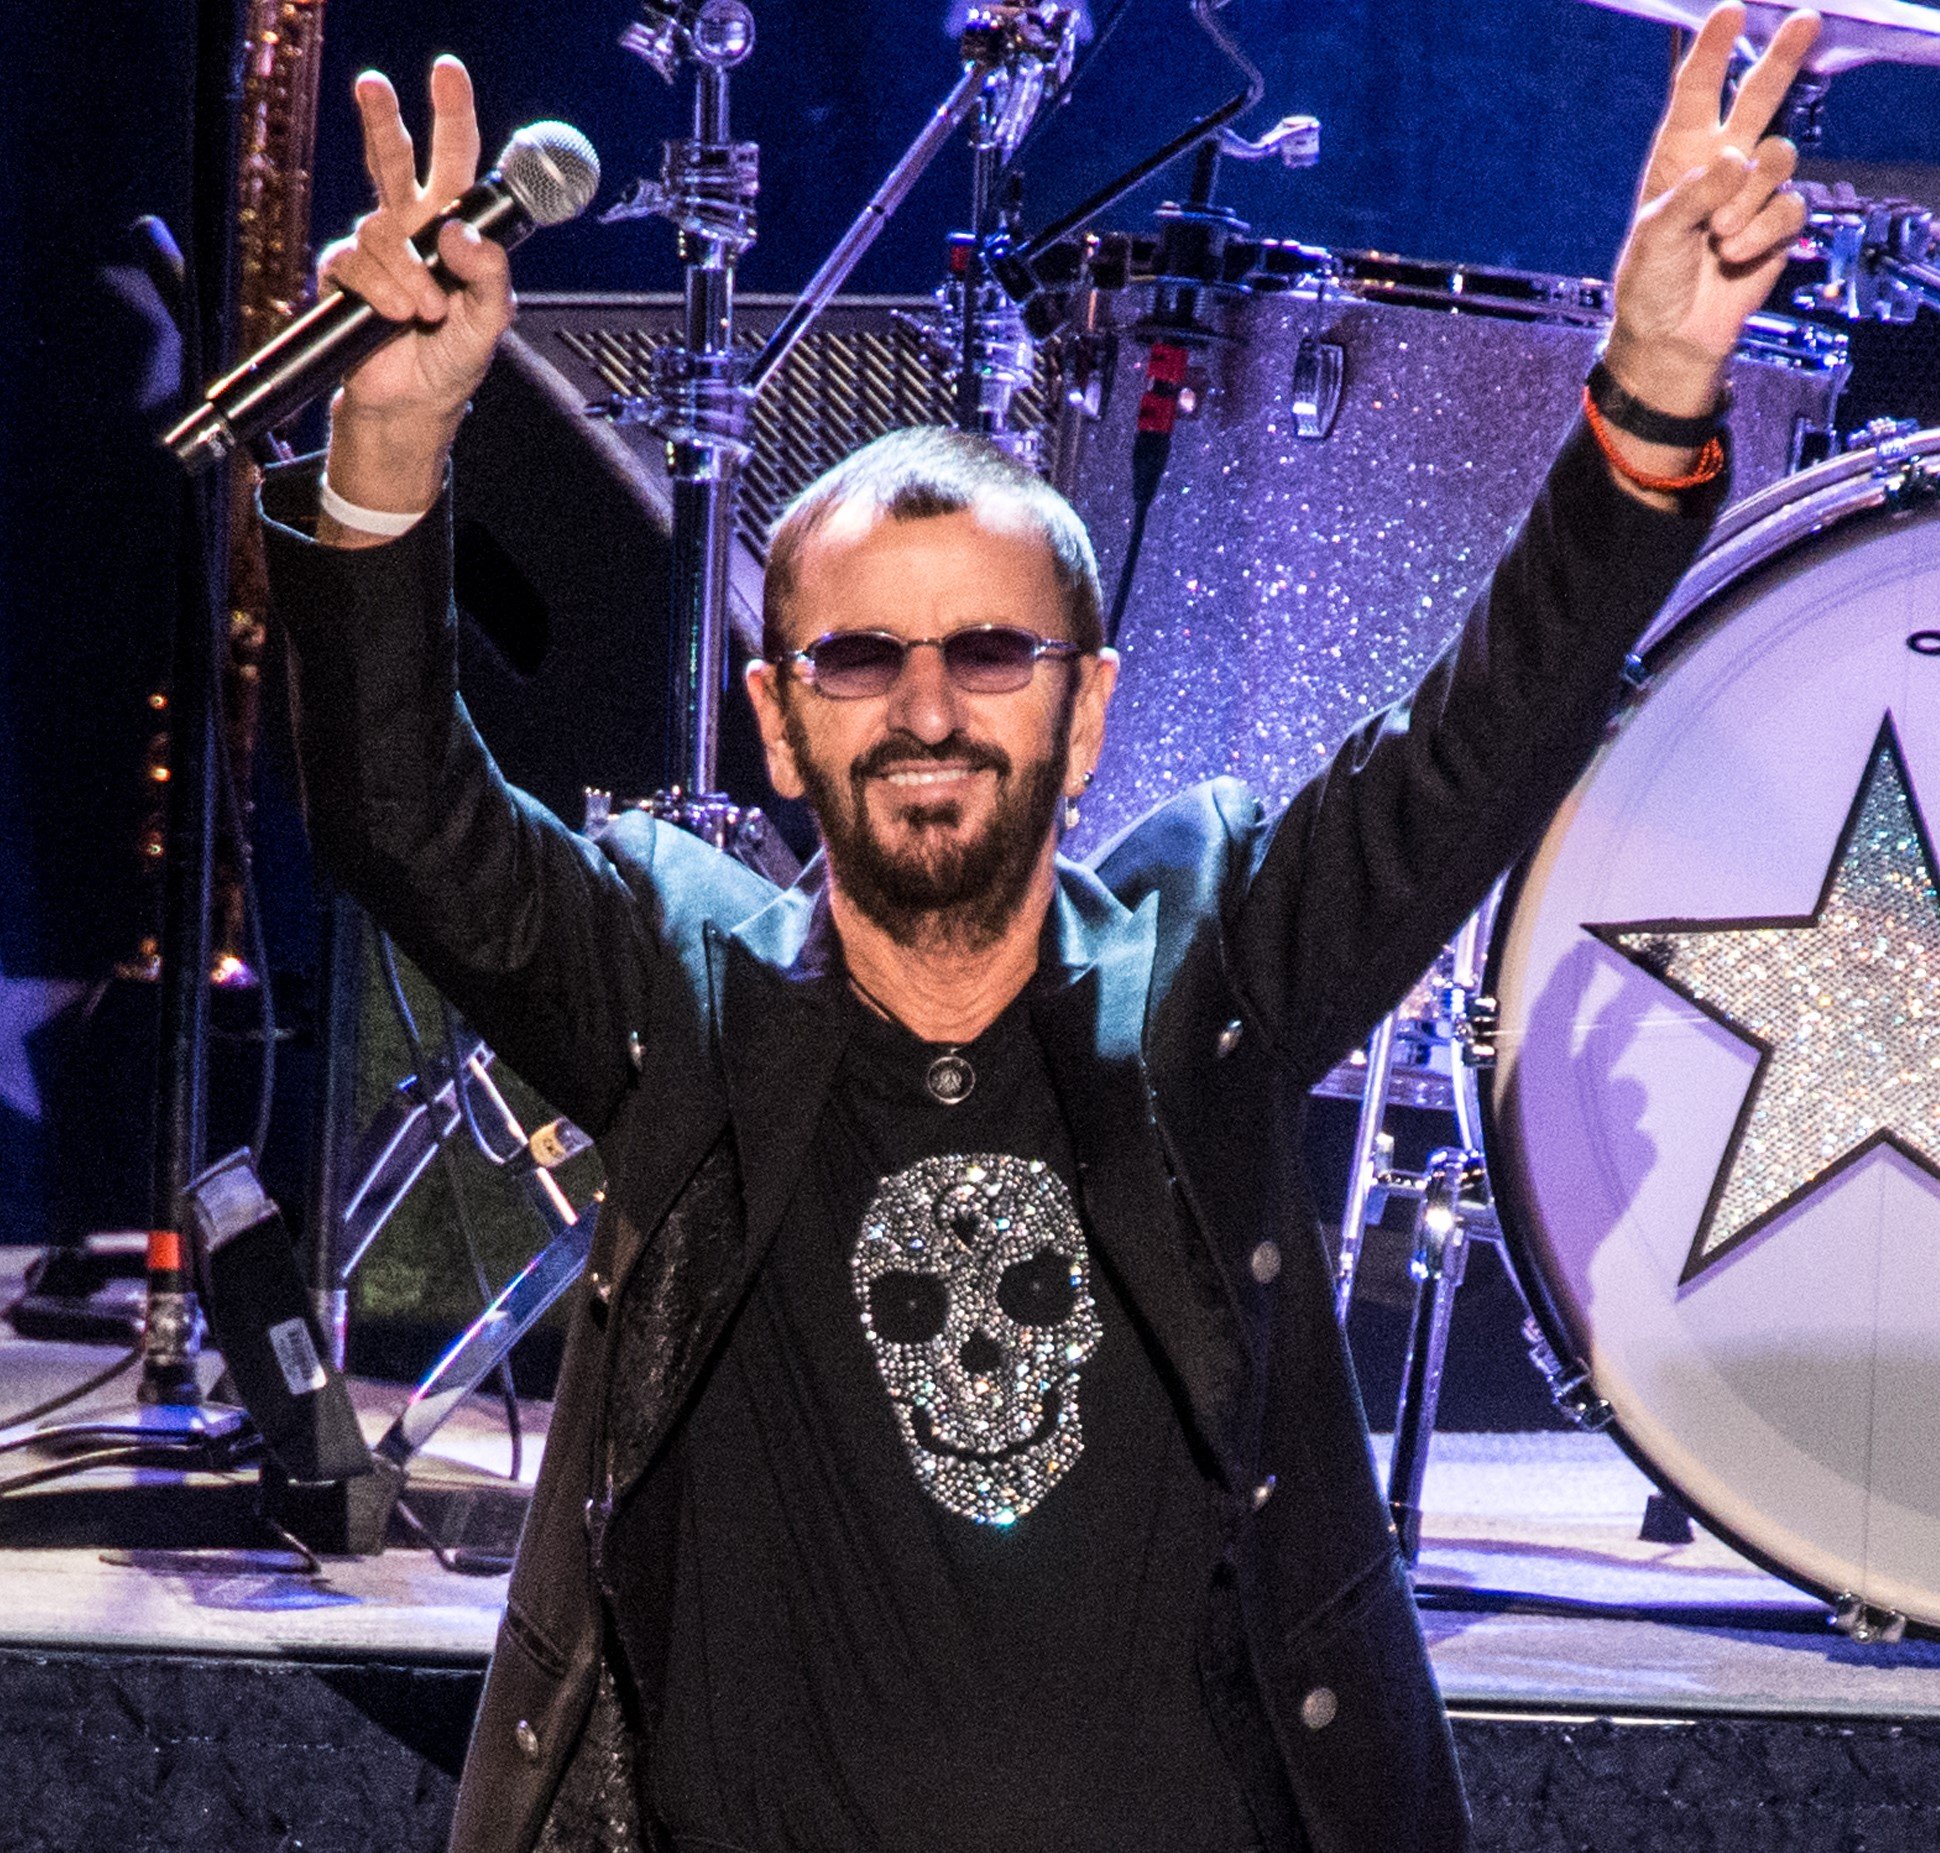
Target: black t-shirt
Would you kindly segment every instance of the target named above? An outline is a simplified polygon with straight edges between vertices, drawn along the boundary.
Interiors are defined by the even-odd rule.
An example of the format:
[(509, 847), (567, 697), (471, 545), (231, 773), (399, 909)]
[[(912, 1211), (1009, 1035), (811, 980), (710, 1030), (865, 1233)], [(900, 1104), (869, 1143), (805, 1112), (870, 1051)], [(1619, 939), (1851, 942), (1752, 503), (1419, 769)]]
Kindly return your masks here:
[(1120, 1853), (1127, 1847), (1242, 1853), (1260, 1838), (1206, 1715), (1198, 1666), (1215, 1550), (1211, 1497), (1160, 1372), (1079, 1222), (1069, 1139), (1022, 999), (962, 1053), (976, 1079), (966, 1099), (944, 1106), (925, 1085), (938, 1051), (854, 1003), (858, 1022), (796, 1200), (679, 1437), (677, 1559), (660, 1717), (645, 1777), (647, 1805), (681, 1848), (728, 1847), (759, 1853)]

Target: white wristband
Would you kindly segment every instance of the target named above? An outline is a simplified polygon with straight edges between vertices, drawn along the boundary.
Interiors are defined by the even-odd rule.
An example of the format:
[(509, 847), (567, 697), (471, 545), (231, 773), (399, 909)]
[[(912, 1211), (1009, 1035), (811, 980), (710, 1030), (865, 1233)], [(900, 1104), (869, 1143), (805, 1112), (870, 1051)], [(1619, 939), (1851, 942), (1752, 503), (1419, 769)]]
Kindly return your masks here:
[(344, 528), (384, 538), (393, 538), (403, 535), (418, 523), (429, 510), (407, 513), (372, 510), (350, 502), (335, 492), (326, 475), (320, 478), (320, 507), (322, 512)]

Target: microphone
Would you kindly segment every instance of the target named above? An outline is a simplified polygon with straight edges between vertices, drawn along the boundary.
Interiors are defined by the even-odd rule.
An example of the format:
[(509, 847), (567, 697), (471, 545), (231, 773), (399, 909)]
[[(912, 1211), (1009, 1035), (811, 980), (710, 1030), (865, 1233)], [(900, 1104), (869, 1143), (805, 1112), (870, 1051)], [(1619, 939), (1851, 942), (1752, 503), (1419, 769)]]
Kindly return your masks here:
[[(201, 403), (161, 439), (191, 475), (202, 473), (240, 446), (260, 438), (339, 383), (343, 376), (411, 325), (385, 319), (354, 291), (334, 290), (277, 336), (208, 388)], [(538, 227), (567, 222), (585, 209), (598, 187), (599, 163), (593, 147), (577, 129), (558, 121), (538, 121), (519, 130), (507, 144), (495, 167), (411, 240), (433, 276), (447, 291), (458, 288), (436, 254), (437, 237), (446, 221), (457, 220), (511, 249)]]

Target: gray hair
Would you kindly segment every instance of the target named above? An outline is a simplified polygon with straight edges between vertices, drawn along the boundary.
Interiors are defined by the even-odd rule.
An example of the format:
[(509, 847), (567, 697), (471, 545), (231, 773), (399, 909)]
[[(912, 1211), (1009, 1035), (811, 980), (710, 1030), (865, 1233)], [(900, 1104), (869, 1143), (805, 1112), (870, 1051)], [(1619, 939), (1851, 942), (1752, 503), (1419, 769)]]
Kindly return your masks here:
[(788, 651), (785, 617), (803, 549), (837, 508), (855, 503), (869, 504), (898, 522), (965, 512), (984, 499), (1002, 499), (1019, 510), (1050, 552), (1072, 640), (1088, 653), (1102, 647), (1101, 592), (1096, 556), (1081, 518), (1061, 494), (986, 438), (947, 428), (909, 428), (886, 433), (831, 468), (792, 498), (770, 538), (764, 586), (763, 653), (772, 662)]

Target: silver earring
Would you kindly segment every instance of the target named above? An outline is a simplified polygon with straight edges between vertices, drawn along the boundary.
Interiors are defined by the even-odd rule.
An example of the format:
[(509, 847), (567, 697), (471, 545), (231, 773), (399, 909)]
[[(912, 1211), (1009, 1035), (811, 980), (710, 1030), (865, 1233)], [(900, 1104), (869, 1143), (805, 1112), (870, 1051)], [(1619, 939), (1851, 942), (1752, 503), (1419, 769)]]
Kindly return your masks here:
[[(1063, 807), (1063, 829), (1067, 833), (1076, 828), (1081, 820), (1079, 797), (1067, 796)], [(1095, 777), (1095, 768), (1084, 773), (1082, 784), (1083, 791), (1089, 791)]]

